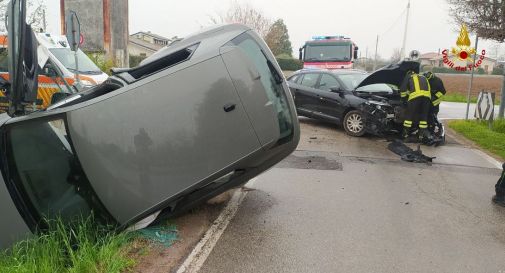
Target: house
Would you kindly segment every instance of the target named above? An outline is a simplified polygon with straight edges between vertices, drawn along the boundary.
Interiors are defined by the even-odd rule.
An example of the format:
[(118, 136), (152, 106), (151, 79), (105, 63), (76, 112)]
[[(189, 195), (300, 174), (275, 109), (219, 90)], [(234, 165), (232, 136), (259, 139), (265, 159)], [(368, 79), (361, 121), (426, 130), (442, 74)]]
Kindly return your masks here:
[[(442, 67), (443, 65), (443, 59), (441, 59), (442, 55), (438, 53), (434, 52), (428, 52), (430, 53), (425, 53), (421, 55), (420, 54), (419, 61), (421, 63), (421, 67), (426, 66), (438, 67)], [(439, 62), (442, 61), (442, 63)]]
[(172, 40), (159, 35), (148, 32), (138, 32), (129, 36), (129, 41), (128, 50), (129, 54), (133, 56), (137, 56), (146, 57), (152, 55), (152, 54), (165, 46), (169, 45)]
[[(430, 52), (428, 53), (422, 54), (419, 58), (420, 64), (421, 62), (421, 67), (427, 66), (436, 67), (450, 67), (445, 64), (444, 63), (444, 57), (442, 53)], [(492, 74), (493, 70), (498, 64), (497, 60), (487, 57), (484, 56), (482, 60), (482, 64), (478, 67), (483, 69), (488, 74)], [(477, 60), (481, 59), (481, 55), (477, 54)]]

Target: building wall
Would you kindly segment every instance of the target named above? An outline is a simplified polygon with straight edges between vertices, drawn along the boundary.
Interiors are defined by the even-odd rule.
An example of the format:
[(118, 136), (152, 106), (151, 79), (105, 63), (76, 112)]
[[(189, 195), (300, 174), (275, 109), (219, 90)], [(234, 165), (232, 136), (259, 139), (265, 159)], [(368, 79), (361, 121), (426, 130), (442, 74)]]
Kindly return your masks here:
[[(128, 67), (128, 41), (129, 35), (128, 24), (128, 0), (60, 0), (66, 14), (70, 9), (76, 12), (81, 23), (81, 31), (84, 36), (84, 43), (82, 47), (84, 51), (101, 51), (105, 52), (108, 59), (113, 59), (117, 67)], [(64, 23), (65, 15), (62, 15), (62, 19)]]
[[(86, 51), (104, 51), (104, 35), (103, 12), (103, 5), (101, 0), (64, 0), (65, 15), (71, 10), (77, 13), (81, 26), (81, 32), (84, 37), (84, 43), (81, 48)], [(64, 16), (62, 16), (62, 22), (65, 22)], [(65, 33), (63, 29), (61, 33)]]
[(128, 49), (129, 55), (136, 56), (145, 56), (147, 57), (153, 54), (156, 51), (149, 50), (144, 47), (142, 47), (132, 43), (130, 43), (128, 47)]

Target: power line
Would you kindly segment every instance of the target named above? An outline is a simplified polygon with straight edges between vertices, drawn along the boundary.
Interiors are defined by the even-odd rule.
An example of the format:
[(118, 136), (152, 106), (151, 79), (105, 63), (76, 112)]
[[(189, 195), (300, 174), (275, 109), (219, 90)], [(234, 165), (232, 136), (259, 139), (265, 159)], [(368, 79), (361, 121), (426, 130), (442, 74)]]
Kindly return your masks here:
[(389, 29), (380, 35), (381, 36), (383, 36), (393, 29), (402, 18), (403, 20), (403, 17), (408, 9), (406, 7), (402, 12), (396, 19), (392, 25), (388, 28)]

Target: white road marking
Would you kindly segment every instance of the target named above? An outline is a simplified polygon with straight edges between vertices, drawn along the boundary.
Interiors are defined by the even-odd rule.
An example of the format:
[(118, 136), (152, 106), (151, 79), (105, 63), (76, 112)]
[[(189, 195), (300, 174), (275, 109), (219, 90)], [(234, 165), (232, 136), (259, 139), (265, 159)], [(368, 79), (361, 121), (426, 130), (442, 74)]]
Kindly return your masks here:
[[(240, 189), (235, 192), (225, 208), (213, 224), (177, 271), (177, 273), (197, 273), (203, 265), (227, 227), (228, 225), (235, 215), (240, 205), (249, 191), (243, 191)], [(258, 178), (254, 178), (245, 185), (250, 188), (253, 186), (257, 179)]]
[(480, 150), (476, 149), (472, 149), (475, 153), (479, 155), (485, 159), (491, 164), (497, 168), (501, 170), (503, 166), (502, 167), (502, 163), (501, 163), (492, 157)]

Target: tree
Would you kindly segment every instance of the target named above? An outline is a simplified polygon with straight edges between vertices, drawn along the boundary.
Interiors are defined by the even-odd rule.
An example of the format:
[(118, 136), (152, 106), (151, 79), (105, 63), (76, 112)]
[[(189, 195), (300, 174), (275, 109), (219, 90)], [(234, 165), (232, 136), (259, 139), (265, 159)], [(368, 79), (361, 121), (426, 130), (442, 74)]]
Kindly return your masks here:
[(265, 41), (270, 48), (272, 52), (276, 57), (283, 54), (291, 56), (292, 54), (292, 46), (290, 41), (287, 27), (284, 23), (282, 19), (277, 19), (271, 26), (268, 32), (265, 37)]
[(505, 41), (505, 0), (447, 0), (451, 7), (451, 11), (452, 15), (458, 23), (467, 25), (470, 29), (478, 34), (481, 38), (503, 42)]
[[(499, 43), (505, 42), (505, 0), (447, 0), (451, 6), (451, 13), (458, 23), (464, 23), (473, 31), (477, 33), (481, 38), (498, 41)], [(499, 117), (503, 118), (505, 114), (505, 76), (504, 78), (502, 92), (502, 100), (499, 111)]]
[[(37, 31), (42, 28), (45, 32), (46, 27), (45, 24), (46, 24), (45, 19), (46, 6), (42, 0), (27, 0), (27, 23), (32, 26), (34, 31)], [(9, 0), (0, 0), (0, 32), (6, 32), (5, 23), (5, 18), (8, 4)]]
[(393, 51), (393, 53), (390, 59), (391, 63), (396, 63), (400, 61), (401, 61), (402, 57), (402, 53), (400, 48), (395, 48)]
[(218, 14), (218, 16), (210, 18), (211, 22), (215, 24), (230, 23), (240, 23), (245, 25), (251, 28), (257, 32), (263, 39), (266, 36), (272, 24), (270, 19), (264, 15), (261, 11), (257, 10), (248, 4), (240, 4), (235, 1), (228, 10), (224, 13)]

